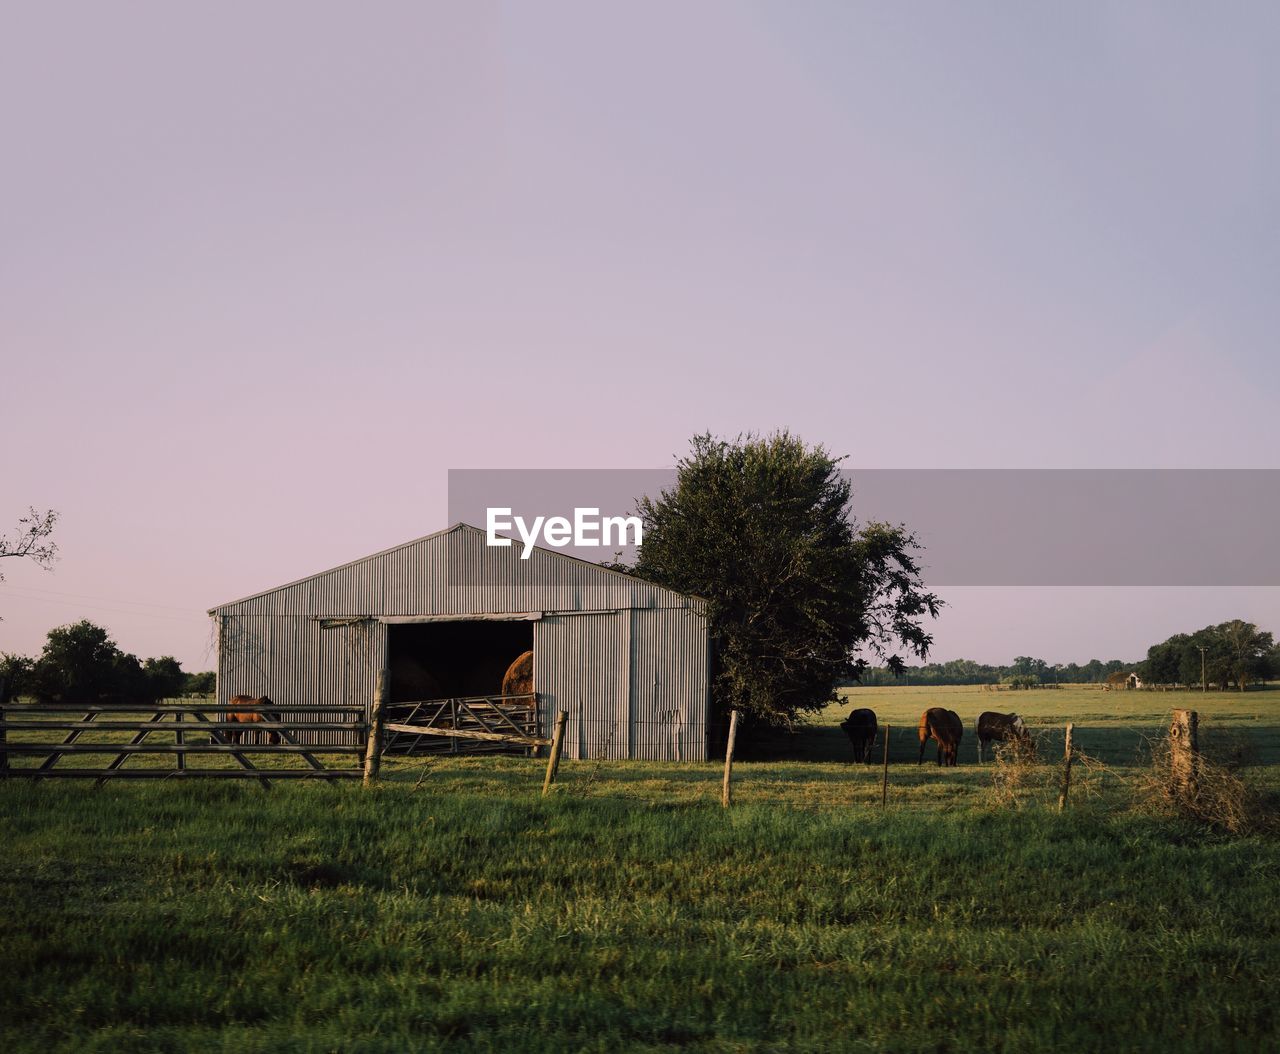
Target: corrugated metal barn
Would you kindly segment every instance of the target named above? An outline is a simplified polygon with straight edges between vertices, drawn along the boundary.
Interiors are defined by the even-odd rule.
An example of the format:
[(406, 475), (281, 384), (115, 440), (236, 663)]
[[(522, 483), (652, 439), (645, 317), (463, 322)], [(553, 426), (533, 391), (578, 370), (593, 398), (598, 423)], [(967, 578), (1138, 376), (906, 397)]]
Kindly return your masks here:
[(527, 560), (520, 559), (520, 546), (489, 547), (484, 531), (465, 523), (280, 587), (210, 609), (219, 636), (218, 703), (238, 694), (268, 695), (276, 704), (371, 707), (378, 671), (385, 671), (392, 700), (498, 694), (506, 666), (520, 653), (532, 649), (541, 728), (548, 735), (558, 711), (569, 711), (564, 750), (566, 757), (703, 760), (707, 757), (708, 641), (704, 602), (552, 550), (536, 547)]

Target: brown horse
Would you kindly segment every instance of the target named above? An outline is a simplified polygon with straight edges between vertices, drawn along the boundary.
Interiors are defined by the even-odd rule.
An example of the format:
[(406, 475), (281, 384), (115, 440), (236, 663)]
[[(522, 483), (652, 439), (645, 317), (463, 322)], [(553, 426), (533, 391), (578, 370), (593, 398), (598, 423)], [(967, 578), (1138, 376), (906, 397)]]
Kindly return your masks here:
[(934, 706), (925, 711), (921, 717), (918, 730), (920, 745), (918, 764), (922, 762), (927, 741), (930, 737), (938, 742), (937, 760), (940, 767), (945, 763), (949, 767), (956, 767), (958, 748), (963, 735), (963, 725), (958, 715), (954, 711)]
[(978, 760), (982, 762), (985, 748), (992, 742), (1018, 742), (1025, 749), (1034, 752), (1034, 742), (1021, 718), (1015, 714), (1003, 714), (989, 711), (979, 715), (975, 727), (978, 743)]
[[(244, 695), (236, 695), (229, 700), (225, 721), (250, 726), (280, 724), (280, 713), (259, 710), (249, 711), (236, 711), (234, 707), (269, 707), (273, 705), (271, 699), (265, 696), (255, 697)], [(228, 730), (226, 736), (229, 743), (239, 745), (246, 731), (252, 731), (254, 744), (260, 743), (264, 729), (253, 727), (247, 729)], [(281, 741), (280, 733), (267, 727), (266, 732), (269, 744), (278, 745)]]

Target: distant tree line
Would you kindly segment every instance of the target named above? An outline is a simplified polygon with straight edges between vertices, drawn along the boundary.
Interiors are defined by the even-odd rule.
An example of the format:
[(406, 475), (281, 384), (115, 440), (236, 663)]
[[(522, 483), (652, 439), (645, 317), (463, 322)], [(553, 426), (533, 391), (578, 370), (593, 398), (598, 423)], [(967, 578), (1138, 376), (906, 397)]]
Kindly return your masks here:
[(1270, 632), (1260, 631), (1256, 625), (1242, 620), (1232, 620), (1188, 634), (1177, 634), (1149, 648), (1146, 659), (1132, 664), (1116, 659), (1052, 665), (1041, 659), (1021, 655), (1008, 665), (987, 665), (965, 659), (905, 667), (900, 677), (887, 667), (868, 667), (857, 680), (847, 679), (841, 684), (869, 686), (1002, 684), (1012, 687), (1035, 687), (1043, 685), (1105, 683), (1112, 674), (1135, 671), (1145, 684), (1155, 686), (1200, 686), (1202, 682), (1202, 648), (1204, 683), (1219, 689), (1244, 688), (1280, 675), (1280, 649)]
[(148, 703), (162, 698), (196, 694), (211, 694), (215, 689), (216, 678), (213, 672), (187, 673), (173, 656), (142, 659), (121, 650), (104, 629), (86, 620), (50, 630), (42, 652), (37, 658), (0, 652), (0, 702), (23, 696), (31, 696), (42, 702), (96, 705), (116, 703)]
[(1092, 659), (1084, 664), (1073, 663), (1053, 665), (1042, 659), (1020, 655), (1007, 665), (982, 664), (966, 658), (905, 668), (901, 678), (885, 667), (871, 667), (864, 670), (860, 679), (843, 682), (865, 686), (914, 685), (952, 685), (1003, 684), (1015, 687), (1029, 687), (1057, 683), (1069, 684), (1104, 683), (1109, 675), (1119, 671), (1133, 669), (1133, 664), (1117, 659), (1106, 661)]
[(1150, 684), (1199, 686), (1203, 683), (1224, 690), (1230, 687), (1244, 691), (1249, 684), (1263, 682), (1268, 678), (1280, 675), (1280, 652), (1270, 632), (1260, 631), (1256, 625), (1242, 620), (1233, 620), (1213, 626), (1209, 626), (1190, 634), (1177, 634), (1149, 649), (1145, 660), (1136, 669), (1145, 682)]

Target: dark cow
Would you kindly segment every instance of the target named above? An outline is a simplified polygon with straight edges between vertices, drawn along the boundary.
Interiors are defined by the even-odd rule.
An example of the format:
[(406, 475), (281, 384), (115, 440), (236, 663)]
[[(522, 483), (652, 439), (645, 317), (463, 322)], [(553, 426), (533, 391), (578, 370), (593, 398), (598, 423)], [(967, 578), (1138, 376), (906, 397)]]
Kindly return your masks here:
[(963, 725), (958, 715), (954, 711), (938, 707), (927, 709), (922, 715), (919, 725), (920, 750), (918, 764), (922, 762), (927, 741), (932, 737), (938, 744), (937, 760), (939, 766), (953, 767), (957, 765), (958, 748), (963, 735)]
[(393, 703), (416, 702), (442, 698), (446, 694), (442, 689), (440, 681), (430, 672), (422, 662), (410, 655), (395, 655), (390, 659), (388, 680), (389, 702)]
[(851, 742), (855, 761), (870, 762), (878, 727), (876, 714), (872, 709), (860, 708), (852, 711), (848, 717), (841, 725)]
[[(248, 711), (236, 710), (235, 707), (269, 707), (273, 705), (272, 700), (265, 696), (255, 698), (247, 695), (235, 695), (229, 701), (225, 721), (250, 726), (244, 729), (227, 730), (226, 737), (229, 743), (239, 745), (246, 731), (252, 731), (254, 744), (260, 743), (263, 729), (256, 727), (261, 725), (280, 724), (280, 713), (258, 710)], [(265, 729), (269, 745), (277, 745), (282, 741), (279, 732), (269, 728)]]
[(990, 742), (1018, 742), (1029, 747), (1033, 742), (1021, 717), (1015, 714), (1004, 714), (993, 712), (983, 712), (977, 719), (975, 726), (979, 762), (983, 761), (984, 750)]

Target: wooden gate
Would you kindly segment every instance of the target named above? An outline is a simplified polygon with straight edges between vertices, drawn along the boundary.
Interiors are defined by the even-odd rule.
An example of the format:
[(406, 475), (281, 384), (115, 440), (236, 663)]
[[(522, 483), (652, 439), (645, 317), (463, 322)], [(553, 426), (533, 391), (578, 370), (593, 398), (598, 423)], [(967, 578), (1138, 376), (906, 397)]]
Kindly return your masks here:
[(481, 696), (428, 700), (388, 705), (384, 729), (388, 733), (384, 750), (387, 754), (468, 753), (516, 752), (526, 754), (538, 746), (549, 746), (551, 741), (540, 735), (536, 692), (518, 695)]
[[(165, 704), (81, 706), (13, 704), (0, 708), (0, 778), (129, 779), (253, 778), (269, 786), (269, 780), (311, 778), (333, 780), (363, 776), (361, 767), (337, 768), (325, 766), (315, 755), (364, 755), (365, 745), (300, 745), (295, 732), (348, 730), (365, 739), (369, 730), (361, 707), (324, 707), (333, 720), (317, 720), (317, 706), (238, 706), (232, 711), (222, 706)], [(65, 755), (82, 760), (87, 755), (115, 755), (104, 765), (73, 767), (58, 764)], [(229, 712), (260, 714), (261, 721), (248, 724), (226, 720)], [(268, 768), (255, 765), (249, 757), (268, 760)], [(126, 768), (126, 762), (137, 757), (143, 763)], [(229, 758), (237, 767), (218, 765)], [(304, 766), (288, 767), (297, 758)]]

